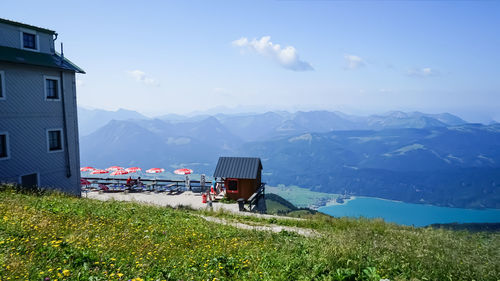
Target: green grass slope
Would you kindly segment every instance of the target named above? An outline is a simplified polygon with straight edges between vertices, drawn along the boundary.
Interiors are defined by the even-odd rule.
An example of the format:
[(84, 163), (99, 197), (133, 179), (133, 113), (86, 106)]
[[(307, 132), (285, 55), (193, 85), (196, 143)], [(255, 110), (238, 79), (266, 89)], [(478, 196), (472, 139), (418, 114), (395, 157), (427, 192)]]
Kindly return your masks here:
[[(15, 193), (11, 191), (0, 191), (0, 280), (216, 280), (379, 280), (385, 277), (394, 280), (496, 280), (500, 274), (500, 241), (498, 233), (471, 233), (429, 228), (402, 227), (377, 220), (328, 218), (324, 216), (313, 216), (308, 220), (273, 219), (273, 223), (313, 228), (322, 235), (315, 237), (305, 237), (289, 232), (272, 233), (263, 231), (247, 230), (207, 222), (198, 214), (212, 214), (208, 212), (180, 210), (122, 202), (102, 202), (88, 199), (68, 197), (56, 194), (39, 196)], [(269, 219), (246, 217), (223, 213), (212, 213), (216, 216), (251, 224), (266, 224)]]
[(268, 215), (269, 214), (274, 214), (287, 213), (291, 211), (297, 210), (297, 207), (277, 194), (269, 193), (265, 195), (266, 206)]
[(287, 200), (277, 194), (272, 193), (268, 193), (265, 195), (266, 209), (266, 213), (291, 217), (304, 218), (310, 219), (312, 216), (319, 217), (320, 215), (317, 211), (307, 208), (299, 208)]

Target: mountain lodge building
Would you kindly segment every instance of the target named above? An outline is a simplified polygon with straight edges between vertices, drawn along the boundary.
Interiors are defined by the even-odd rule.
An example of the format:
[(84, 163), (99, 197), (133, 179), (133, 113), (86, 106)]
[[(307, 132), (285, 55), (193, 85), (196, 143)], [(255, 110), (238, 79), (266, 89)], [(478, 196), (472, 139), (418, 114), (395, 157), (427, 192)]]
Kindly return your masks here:
[(29, 188), (36, 187), (47, 187), (80, 196), (80, 166), (78, 134), (75, 73), (85, 73), (83, 70), (55, 51), (54, 42), (57, 38), (57, 33), (51, 30), (0, 18), (0, 183), (15, 183)]

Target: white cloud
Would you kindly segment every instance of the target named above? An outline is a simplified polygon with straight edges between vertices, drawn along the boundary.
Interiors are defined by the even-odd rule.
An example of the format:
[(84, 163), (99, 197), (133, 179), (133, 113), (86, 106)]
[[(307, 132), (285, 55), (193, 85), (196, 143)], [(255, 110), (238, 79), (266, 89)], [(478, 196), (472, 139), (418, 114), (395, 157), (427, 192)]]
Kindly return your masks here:
[(366, 65), (366, 62), (360, 57), (355, 55), (345, 54), (344, 57), (346, 61), (346, 69), (356, 69), (362, 67)]
[(147, 85), (156, 86), (160, 85), (159, 84), (159, 82), (157, 80), (150, 77), (146, 75), (146, 73), (140, 70), (132, 70), (134, 71), (129, 71), (128, 74), (137, 81), (143, 83)]
[(417, 68), (409, 69), (407, 73), (409, 76), (416, 77), (428, 77), (435, 76), (439, 75), (439, 71), (432, 69), (428, 67), (424, 67), (426, 68)]
[(247, 45), (248, 43), (248, 39), (244, 37), (243, 37), (239, 39), (232, 42), (232, 43), (234, 46), (243, 47)]
[(314, 70), (311, 64), (307, 62), (300, 59), (298, 54), (296, 50), (293, 46), (287, 46), (283, 48), (278, 44), (275, 44), (269, 40), (272, 38), (269, 36), (264, 36), (259, 39), (248, 40), (245, 36), (239, 39), (232, 42), (232, 45), (237, 47), (244, 48), (257, 53), (264, 56), (270, 57), (283, 67), (290, 70), (297, 71), (305, 71)]

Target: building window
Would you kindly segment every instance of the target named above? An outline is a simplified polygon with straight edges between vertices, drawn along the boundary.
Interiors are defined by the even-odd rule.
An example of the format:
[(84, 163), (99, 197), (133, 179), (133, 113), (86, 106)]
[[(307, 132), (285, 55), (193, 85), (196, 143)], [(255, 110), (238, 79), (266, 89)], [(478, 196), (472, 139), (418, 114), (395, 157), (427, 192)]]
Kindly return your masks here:
[(36, 34), (26, 33), (28, 32), (23, 32), (23, 48), (31, 49), (35, 50), (37, 49), (36, 38)]
[(47, 99), (58, 99), (59, 95), (58, 94), (58, 81), (54, 79), (46, 79), (46, 87)]
[(5, 99), (5, 86), (4, 71), (0, 71), (0, 100)]
[(60, 100), (60, 94), (59, 78), (55, 77), (45, 77), (45, 92), (46, 100)]
[(60, 129), (53, 129), (47, 131), (48, 139), (48, 151), (51, 152), (63, 151), (62, 142), (62, 130)]
[(10, 155), (9, 156), (8, 134), (6, 133), (0, 133), (0, 160), (8, 159)]

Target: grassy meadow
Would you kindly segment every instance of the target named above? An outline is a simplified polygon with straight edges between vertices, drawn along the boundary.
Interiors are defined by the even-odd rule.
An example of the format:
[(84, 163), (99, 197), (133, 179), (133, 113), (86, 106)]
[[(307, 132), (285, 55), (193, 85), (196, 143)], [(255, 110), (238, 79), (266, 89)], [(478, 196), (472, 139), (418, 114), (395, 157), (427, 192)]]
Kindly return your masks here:
[[(380, 220), (354, 219), (336, 219), (321, 214), (309, 215), (307, 220), (245, 217), (227, 213), (166, 208), (114, 201), (104, 202), (55, 194), (38, 195), (22, 194), (6, 188), (0, 192), (0, 280), (378, 280), (497, 280), (500, 275), (500, 237), (498, 233), (481, 233), (458, 232), (440, 229), (404, 227), (386, 223)], [(308, 237), (285, 231), (275, 233), (243, 229), (207, 222), (199, 215), (211, 215), (231, 221), (257, 225), (277, 224), (316, 229), (320, 236)]]

